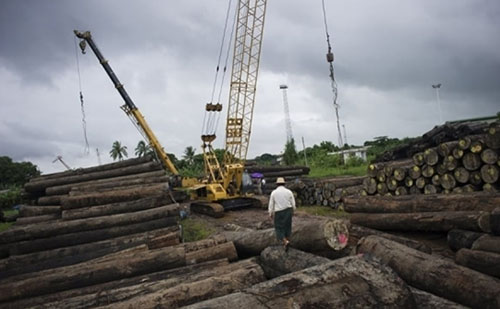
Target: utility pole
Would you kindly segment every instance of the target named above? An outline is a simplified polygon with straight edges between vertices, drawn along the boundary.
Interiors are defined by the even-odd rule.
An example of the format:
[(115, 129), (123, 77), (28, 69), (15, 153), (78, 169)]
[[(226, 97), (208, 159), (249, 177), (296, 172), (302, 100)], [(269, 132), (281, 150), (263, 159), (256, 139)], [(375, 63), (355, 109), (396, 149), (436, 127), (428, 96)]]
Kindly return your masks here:
[(304, 138), (302, 135), (302, 141), (303, 151), (304, 155), (305, 165), (308, 166), (307, 156), (306, 154), (306, 150), (305, 145)]
[(344, 143), (348, 145), (347, 137), (346, 133), (346, 129), (344, 124), (342, 124), (344, 135)]
[(63, 161), (62, 156), (59, 155), (51, 162), (54, 163), (57, 161), (59, 161), (68, 169), (66, 170), (71, 170), (71, 168)]
[(443, 123), (442, 116), (440, 100), (439, 89), (440, 89), (442, 84), (440, 83), (438, 84), (432, 85), (432, 89), (433, 87), (436, 91), (436, 96), (438, 107), (439, 119), (441, 125)]
[(291, 119), (290, 118), (288, 101), (287, 96), (287, 92), (288, 86), (284, 84), (280, 85), (280, 88), (283, 92), (283, 102), (284, 106), (285, 122), (286, 132), (287, 138), (287, 142), (291, 142), (293, 138), (291, 123)]

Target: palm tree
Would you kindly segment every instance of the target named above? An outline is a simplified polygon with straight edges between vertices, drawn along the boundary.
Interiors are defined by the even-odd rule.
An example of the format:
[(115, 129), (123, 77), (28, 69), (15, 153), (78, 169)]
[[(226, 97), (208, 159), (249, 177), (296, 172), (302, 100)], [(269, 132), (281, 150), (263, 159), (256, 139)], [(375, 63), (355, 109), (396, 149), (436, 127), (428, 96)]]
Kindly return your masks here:
[(146, 144), (145, 142), (141, 140), (142, 141), (138, 142), (137, 146), (135, 149), (135, 155), (139, 157), (145, 156), (150, 154), (152, 153), (152, 149), (150, 145)]
[(186, 160), (186, 161), (188, 165), (192, 165), (194, 162), (194, 158), (196, 149), (195, 149), (191, 146), (187, 146), (184, 152), (183, 159)]
[(109, 153), (112, 159), (115, 160), (118, 158), (119, 161), (123, 160), (124, 157), (128, 157), (127, 148), (126, 146), (122, 146), (120, 142), (119, 141), (115, 141), (112, 146), (112, 148), (110, 152)]

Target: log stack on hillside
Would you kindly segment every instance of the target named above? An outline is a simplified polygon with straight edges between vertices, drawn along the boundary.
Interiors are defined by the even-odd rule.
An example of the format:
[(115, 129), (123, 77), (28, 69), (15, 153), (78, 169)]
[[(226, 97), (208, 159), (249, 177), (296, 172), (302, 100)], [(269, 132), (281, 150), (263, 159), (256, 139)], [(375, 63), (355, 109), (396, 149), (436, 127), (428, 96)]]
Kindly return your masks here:
[(499, 122), (495, 122), (482, 129), (487, 130), (481, 134), (460, 136), (457, 140), (447, 141), (413, 154), (410, 161), (406, 159), (370, 164), (367, 171), (368, 177), (364, 184), (363, 195), (392, 195), (450, 193), (467, 193), (477, 191), (498, 191), (500, 182), (500, 126)]

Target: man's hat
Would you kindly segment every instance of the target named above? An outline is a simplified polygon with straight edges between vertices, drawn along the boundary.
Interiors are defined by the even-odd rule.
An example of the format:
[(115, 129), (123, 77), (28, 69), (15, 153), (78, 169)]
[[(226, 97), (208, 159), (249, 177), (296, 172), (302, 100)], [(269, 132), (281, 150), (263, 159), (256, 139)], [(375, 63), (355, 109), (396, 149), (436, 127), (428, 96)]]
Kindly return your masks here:
[(276, 184), (285, 184), (285, 181), (283, 177), (278, 177), (276, 181)]

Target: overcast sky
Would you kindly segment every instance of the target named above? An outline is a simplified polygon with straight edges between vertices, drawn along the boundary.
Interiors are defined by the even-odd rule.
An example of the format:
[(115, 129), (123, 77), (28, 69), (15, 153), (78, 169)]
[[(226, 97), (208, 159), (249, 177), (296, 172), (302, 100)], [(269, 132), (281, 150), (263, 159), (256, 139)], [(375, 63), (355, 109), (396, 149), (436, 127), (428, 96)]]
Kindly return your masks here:
[[(180, 157), (188, 145), (200, 150), (204, 105), (210, 100), (228, 0), (140, 1), (106, 0), (69, 1), (63, 0), (1, 0), (0, 8), (0, 155), (8, 155), (16, 161), (30, 160), (45, 173), (65, 170), (59, 162), (52, 162), (59, 154), (72, 168), (98, 165), (97, 148), (103, 163), (111, 162), (109, 155), (112, 143), (117, 140), (128, 147), (129, 156), (134, 156), (134, 149), (142, 137), (119, 107), (124, 103), (92, 52), (78, 56), (90, 152), (86, 155), (79, 98), (79, 82), (73, 29), (90, 30), (99, 48), (167, 151)], [(346, 126), (348, 144), (360, 144), (377, 136), (408, 137), (421, 135), (439, 123), (437, 97), (432, 84), (441, 83), (440, 96), (443, 121), (492, 115), (500, 111), (500, 2), (496, 0), (396, 0), (348, 1), (326, 0), (327, 19), (335, 60), (335, 73), (338, 85), (341, 124)], [(320, 0), (269, 0), (268, 4), (251, 140), (248, 158), (265, 153), (280, 154), (286, 140), (281, 83), (288, 84), (288, 100), (293, 133), (300, 150), (302, 136), (307, 147), (325, 141), (337, 142), (336, 122), (326, 58), (327, 47)], [(220, 121), (215, 148), (223, 148), (224, 127)], [(228, 90), (225, 86), (221, 103), (227, 104)]]

